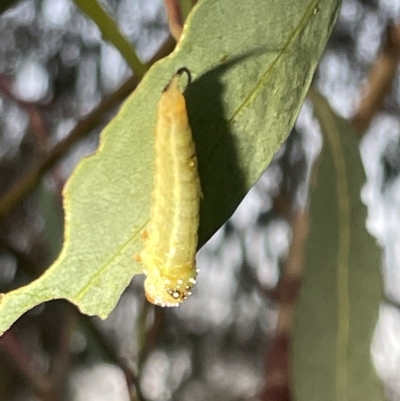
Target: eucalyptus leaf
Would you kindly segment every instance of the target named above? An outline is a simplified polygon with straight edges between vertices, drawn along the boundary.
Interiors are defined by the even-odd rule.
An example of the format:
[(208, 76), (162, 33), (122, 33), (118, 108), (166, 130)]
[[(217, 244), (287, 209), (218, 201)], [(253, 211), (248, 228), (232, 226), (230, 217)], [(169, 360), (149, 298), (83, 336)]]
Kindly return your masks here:
[(372, 365), (370, 351), (370, 344), (378, 316), (379, 303), (383, 293), (380, 267), (380, 249), (365, 227), (367, 212), (360, 199), (361, 188), (366, 180), (359, 152), (358, 140), (349, 123), (336, 115), (323, 97), (314, 91), (310, 91), (315, 113), (321, 125), (324, 141), (324, 146), (315, 169), (315, 186), (311, 193), (310, 219), (311, 223), (307, 245), (301, 294), (294, 319), (292, 363), (295, 401), (375, 401), (384, 400), (383, 390)]
[(235, 210), (241, 200), (263, 171), (288, 134), (295, 121), (315, 69), (337, 16), (340, 5), (340, 0), (266, 0), (201, 0), (189, 16), (181, 40), (172, 54), (151, 68), (137, 89), (124, 104), (116, 117), (102, 132), (100, 148), (95, 155), (84, 160), (80, 163), (66, 185), (64, 193), (65, 223), (65, 240), (61, 254), (43, 276), (29, 285), (4, 295), (0, 305), (0, 333), (7, 329), (23, 312), (42, 302), (57, 298), (66, 298), (78, 306), (83, 313), (107, 317), (133, 276), (142, 272), (142, 268), (132, 257), (142, 249), (140, 234), (148, 221), (151, 202), (154, 156), (153, 147), (156, 106), (162, 90), (179, 67), (185, 66), (191, 70), (194, 80), (185, 93), (190, 121), (196, 143), (203, 196), (200, 217), (200, 245), (204, 244)]
[(119, 30), (117, 25), (113, 20), (100, 5), (97, 0), (73, 0), (81, 10), (96, 23), (102, 34), (103, 38), (113, 44), (119, 51), (134, 72), (138, 77), (142, 77), (145, 73), (147, 68), (139, 59), (131, 45), (127, 39), (122, 34)]

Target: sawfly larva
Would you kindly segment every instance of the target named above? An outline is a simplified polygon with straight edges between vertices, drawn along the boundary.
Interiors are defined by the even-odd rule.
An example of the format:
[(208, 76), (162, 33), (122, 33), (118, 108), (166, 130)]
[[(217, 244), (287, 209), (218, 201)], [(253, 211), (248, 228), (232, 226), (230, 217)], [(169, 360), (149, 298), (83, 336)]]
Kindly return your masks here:
[(137, 258), (144, 264), (144, 272), (147, 276), (144, 284), (146, 297), (151, 303), (161, 306), (177, 306), (191, 294), (191, 288), (196, 282), (197, 273), (195, 259), (198, 240), (199, 208), (201, 193), (194, 142), (188, 120), (185, 100), (182, 92), (179, 88), (180, 76), (185, 72), (188, 76), (188, 85), (191, 80), (190, 71), (186, 68), (180, 68), (162, 93), (158, 106), (155, 134), (155, 164), (154, 189), (152, 194), (153, 202), (151, 209), (150, 220), (143, 235), (145, 241), (143, 250)]

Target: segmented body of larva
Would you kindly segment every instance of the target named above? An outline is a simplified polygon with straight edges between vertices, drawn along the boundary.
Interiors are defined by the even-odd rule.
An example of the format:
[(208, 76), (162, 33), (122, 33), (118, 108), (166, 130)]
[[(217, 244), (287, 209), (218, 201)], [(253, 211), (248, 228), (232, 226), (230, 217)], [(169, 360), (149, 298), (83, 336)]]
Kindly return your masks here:
[(139, 258), (144, 265), (144, 271), (147, 276), (144, 284), (146, 296), (150, 302), (160, 306), (177, 306), (191, 294), (191, 288), (195, 284), (197, 275), (195, 259), (198, 239), (199, 213), (199, 205), (201, 192), (197, 166), (197, 161), (192, 134), (188, 121), (185, 99), (178, 85), (182, 72), (187, 72), (190, 82), (190, 72), (186, 69), (181, 69), (174, 76), (164, 91), (159, 102), (156, 128), (155, 133), (155, 173), (154, 180), (153, 201), (149, 223), (144, 233), (145, 243)]

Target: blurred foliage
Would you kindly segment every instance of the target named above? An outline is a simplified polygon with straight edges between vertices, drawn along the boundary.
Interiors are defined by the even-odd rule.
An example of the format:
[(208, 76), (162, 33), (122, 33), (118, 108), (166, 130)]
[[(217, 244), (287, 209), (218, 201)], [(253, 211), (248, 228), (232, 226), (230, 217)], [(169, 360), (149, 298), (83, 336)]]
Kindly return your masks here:
[(379, 267), (380, 251), (375, 240), (367, 231), (365, 224), (367, 214), (359, 196), (365, 177), (359, 151), (358, 139), (350, 124), (335, 114), (325, 99), (314, 90), (310, 90), (310, 97), (313, 102), (315, 114), (321, 126), (324, 140), (323, 149), (314, 168), (309, 214), (311, 227), (305, 252), (305, 268), (293, 332), (293, 370), (295, 399), (299, 401), (336, 400), (371, 401), (384, 400), (383, 390), (372, 365), (370, 351), (372, 336), (378, 317), (379, 305), (382, 299), (382, 279)]

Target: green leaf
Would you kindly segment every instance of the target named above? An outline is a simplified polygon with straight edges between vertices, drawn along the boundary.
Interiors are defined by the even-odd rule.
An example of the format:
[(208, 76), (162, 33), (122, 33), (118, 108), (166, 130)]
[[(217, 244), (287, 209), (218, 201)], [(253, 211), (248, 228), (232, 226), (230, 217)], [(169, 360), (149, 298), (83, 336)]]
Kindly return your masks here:
[(117, 25), (99, 4), (97, 0), (74, 0), (78, 7), (92, 19), (96, 23), (100, 30), (104, 39), (105, 40), (111, 42), (120, 52), (136, 75), (141, 78), (145, 74), (147, 67), (143, 64), (141, 62), (137, 56), (132, 46), (129, 42), (120, 32)]
[(382, 280), (380, 270), (380, 252), (375, 241), (366, 230), (366, 208), (360, 201), (360, 190), (366, 180), (359, 152), (359, 143), (350, 125), (331, 110), (325, 99), (314, 91), (310, 91), (315, 113), (321, 125), (324, 139), (324, 146), (316, 167), (315, 187), (311, 193), (311, 206), (310, 211), (311, 227), (306, 249), (305, 268), (300, 299), (295, 317), (293, 336), (293, 368), (295, 401), (376, 401), (384, 399), (382, 388), (377, 378), (371, 362), (370, 345), (373, 332), (378, 316), (378, 309), (382, 294)]
[(38, 186), (36, 197), (37, 195), (39, 205), (38, 210), (45, 224), (42, 231), (43, 235), (43, 239), (46, 244), (47, 254), (49, 258), (49, 262), (53, 261), (58, 255), (62, 249), (63, 237), (63, 218), (61, 204), (58, 192), (49, 188), (42, 179)]
[(155, 125), (156, 106), (162, 90), (179, 67), (186, 66), (192, 71), (194, 81), (186, 92), (189, 118), (197, 146), (200, 176), (204, 198), (201, 209), (200, 246), (225, 222), (268, 164), (292, 127), (337, 14), (340, 2), (329, 0), (294, 1), (290, 0), (261, 1), (257, 0), (201, 0), (190, 15), (181, 41), (172, 55), (154, 65), (111, 123), (103, 131), (98, 152), (80, 163), (65, 188), (65, 243), (59, 258), (38, 280), (27, 286), (5, 295), (0, 305), (0, 332), (4, 331), (23, 312), (44, 301), (56, 298), (66, 298), (78, 306), (82, 312), (106, 318), (133, 276), (142, 272), (142, 267), (134, 262), (133, 257), (142, 247), (140, 233), (148, 222), (153, 178), (153, 133)]

